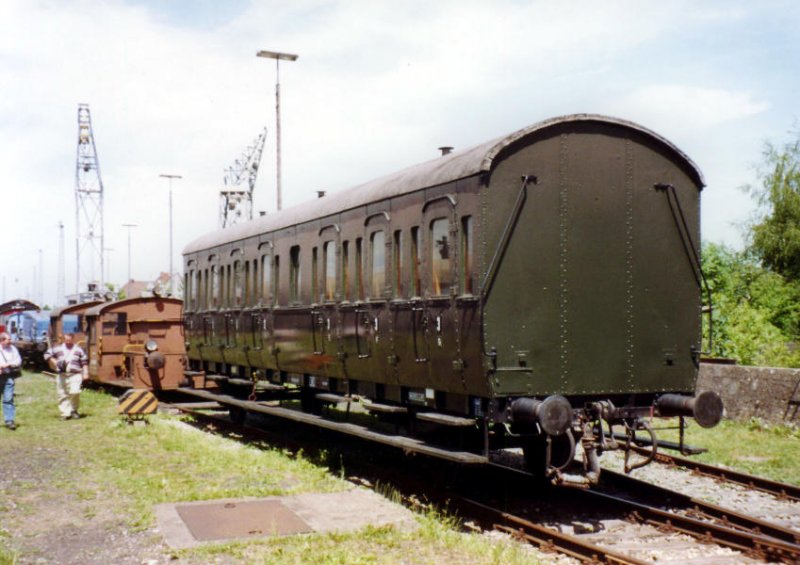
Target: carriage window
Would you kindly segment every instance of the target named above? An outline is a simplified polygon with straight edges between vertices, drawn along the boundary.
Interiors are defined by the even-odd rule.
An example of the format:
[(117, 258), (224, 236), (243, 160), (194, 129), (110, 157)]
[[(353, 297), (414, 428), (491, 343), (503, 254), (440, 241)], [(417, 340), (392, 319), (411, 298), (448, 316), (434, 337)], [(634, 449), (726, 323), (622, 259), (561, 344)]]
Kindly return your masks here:
[(290, 302), (298, 302), (300, 298), (301, 272), (300, 255), (300, 246), (293, 246), (290, 250)]
[(383, 231), (375, 231), (370, 238), (370, 259), (371, 263), (370, 274), (371, 283), (370, 292), (370, 296), (374, 298), (382, 297), (385, 284), (385, 237)]
[(311, 301), (314, 302), (320, 299), (319, 290), (319, 280), (318, 249), (316, 246), (312, 248), (312, 272), (311, 276), (312, 286)]
[(472, 294), (474, 289), (473, 276), (473, 222), (471, 216), (463, 216), (461, 223), (461, 263), (462, 267), (461, 269), (462, 277), (461, 284), (462, 292), (466, 294)]
[(260, 292), (258, 273), (258, 260), (253, 258), (252, 263), (252, 271), (251, 294), (251, 304), (254, 305), (260, 302)]
[(363, 260), (363, 238), (356, 238), (355, 263), (356, 275), (355, 286), (356, 284), (355, 295), (357, 300), (364, 300)]
[(343, 297), (343, 300), (349, 301), (351, 295), (349, 285), (349, 241), (344, 241), (342, 244), (342, 254), (341, 263), (342, 267), (341, 274), (341, 285)]
[(242, 262), (238, 260), (234, 262), (233, 269), (233, 278), (232, 282), (233, 294), (233, 301), (232, 305), (240, 305), (242, 304), (244, 288), (242, 272)]
[(231, 265), (229, 264), (225, 266), (225, 281), (223, 286), (224, 298), (224, 306), (231, 306), (233, 297), (232, 286), (233, 279)]
[(201, 280), (201, 271), (199, 268), (194, 274), (194, 282), (192, 283), (191, 294), (191, 301), (193, 309), (197, 311), (199, 304), (199, 292)]
[(244, 261), (244, 278), (243, 276), (244, 283), (244, 294), (243, 296), (245, 304), (250, 304), (251, 300), (251, 292), (250, 269), (250, 265), (249, 261)]
[(73, 314), (67, 314), (62, 317), (61, 328), (61, 335), (56, 335), (55, 338), (58, 339), (65, 333), (71, 333), (82, 332), (83, 330), (81, 326), (82, 321), (81, 316)]
[(272, 278), (272, 305), (277, 304), (279, 299), (279, 295), (280, 269), (280, 257), (276, 255), (274, 258)]
[(184, 279), (183, 284), (185, 291), (185, 304), (186, 310), (191, 310), (192, 304), (191, 300), (192, 296), (191, 288), (191, 284), (193, 280), (193, 271), (189, 271), (184, 274)]
[(211, 301), (212, 299), (211, 307), (218, 307), (220, 304), (220, 291), (222, 274), (221, 270), (217, 265), (213, 265), (211, 269)]
[(202, 296), (202, 302), (206, 310), (210, 307), (209, 282), (209, 271), (207, 268), (203, 270), (202, 285), (202, 290), (201, 288)]
[(421, 267), (422, 257), (420, 241), (420, 234), (419, 227), (411, 227), (411, 269), (413, 289), (413, 296), (421, 296), (422, 292), (421, 285)]
[(113, 335), (120, 336), (127, 335), (127, 313), (122, 312), (118, 313), (111, 313), (104, 315), (102, 323), (102, 335), (109, 336)]
[(272, 272), (271, 265), (271, 259), (270, 255), (262, 255), (261, 260), (262, 269), (261, 270), (261, 294), (264, 304), (270, 304), (271, 289), (271, 278)]
[(439, 296), (448, 294), (453, 284), (452, 275), (452, 244), (449, 233), (449, 223), (447, 218), (440, 218), (432, 221), (430, 225), (431, 259), (431, 274), (432, 278), (433, 294)]
[(335, 299), (336, 275), (336, 264), (335, 241), (326, 241), (323, 246), (324, 274), (324, 282), (323, 286), (324, 292), (324, 299), (327, 301), (331, 301)]
[(393, 250), (393, 289), (395, 297), (400, 297), (404, 296), (403, 272), (402, 239), (402, 234), (401, 230), (396, 230), (394, 233)]

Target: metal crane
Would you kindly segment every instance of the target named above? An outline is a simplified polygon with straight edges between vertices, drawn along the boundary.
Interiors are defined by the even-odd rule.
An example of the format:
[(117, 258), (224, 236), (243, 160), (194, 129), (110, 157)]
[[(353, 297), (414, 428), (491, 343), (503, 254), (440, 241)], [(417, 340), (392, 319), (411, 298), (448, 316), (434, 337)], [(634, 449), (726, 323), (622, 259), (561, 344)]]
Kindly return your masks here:
[[(220, 227), (225, 228), (243, 221), (251, 220), (253, 216), (252, 205), (252, 198), (260, 162), (266, 138), (267, 129), (266, 126), (259, 136), (231, 166), (226, 169), (224, 179), (225, 188), (220, 193)], [(246, 188), (235, 188), (243, 185), (247, 181)]]

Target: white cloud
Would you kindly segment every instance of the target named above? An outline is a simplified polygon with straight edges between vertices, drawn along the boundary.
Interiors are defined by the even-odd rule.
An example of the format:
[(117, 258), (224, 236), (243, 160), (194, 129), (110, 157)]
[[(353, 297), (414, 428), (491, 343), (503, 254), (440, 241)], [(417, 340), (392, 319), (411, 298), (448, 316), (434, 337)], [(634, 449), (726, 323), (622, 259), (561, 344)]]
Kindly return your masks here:
[[(193, 238), (216, 226), (223, 171), (267, 124), (271, 131), (255, 195), (255, 209), (274, 209), (274, 62), (254, 57), (259, 48), (299, 53), (298, 62), (281, 64), (284, 204), (292, 206), (314, 196), (315, 189), (340, 189), (434, 156), (437, 145), (469, 146), (557, 114), (585, 111), (607, 113), (637, 121), (674, 141), (704, 168), (712, 202), (718, 189), (746, 182), (761, 139), (769, 132), (786, 130), (791, 96), (776, 99), (771, 92), (796, 92), (798, 78), (788, 57), (785, 70), (762, 79), (759, 73), (798, 45), (794, 30), (776, 28), (770, 10), (745, 3), (633, 2), (488, 2), (465, 0), (391, 2), (300, 0), (292, 3), (258, 2), (214, 5), (231, 13), (200, 26), (180, 20), (180, 4), (89, 0), (66, 3), (7, 0), (0, 4), (0, 175), (4, 208), (15, 212), (3, 222), (15, 243), (0, 250), (0, 263), (8, 280), (30, 281), (37, 249), (44, 248), (48, 303), (54, 301), (59, 219), (66, 223), (67, 289), (74, 287), (74, 179), (78, 102), (89, 102), (106, 191), (106, 246), (111, 248), (111, 279), (120, 283), (127, 273), (127, 221), (140, 224), (133, 234), (133, 267), (136, 278), (153, 277), (168, 266), (167, 185), (160, 172), (184, 175), (174, 183), (175, 255)], [(736, 217), (747, 204), (738, 201), (735, 209), (707, 211), (715, 217)], [(731, 238), (724, 221), (713, 220), (711, 237)], [(752, 23), (770, 21), (769, 36)], [(750, 35), (750, 44), (740, 41), (742, 28)], [(24, 290), (8, 285), (7, 296)]]
[(709, 128), (733, 121), (742, 120), (766, 112), (769, 108), (769, 103), (763, 100), (756, 100), (752, 93), (731, 91), (722, 89), (699, 86), (662, 84), (642, 86), (612, 105), (622, 115), (659, 114), (663, 116), (662, 120), (674, 127)]

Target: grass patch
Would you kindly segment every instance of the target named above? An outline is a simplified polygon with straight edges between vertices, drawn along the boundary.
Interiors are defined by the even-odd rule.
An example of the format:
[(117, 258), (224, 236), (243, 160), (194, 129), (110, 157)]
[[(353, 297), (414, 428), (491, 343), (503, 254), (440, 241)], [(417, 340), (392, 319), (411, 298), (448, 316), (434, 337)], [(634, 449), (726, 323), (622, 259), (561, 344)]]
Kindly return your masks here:
[[(154, 527), (153, 505), (157, 503), (339, 491), (351, 486), (301, 454), (293, 454), (262, 444), (244, 444), (222, 437), (206, 434), (184, 424), (179, 416), (152, 415), (147, 426), (128, 426), (116, 413), (116, 398), (102, 391), (85, 390), (80, 401), (84, 419), (62, 422), (59, 418), (52, 379), (30, 372), (17, 381), (18, 431), (0, 430), (0, 451), (14, 454), (13, 462), (0, 460), (0, 502), (0, 542), (0, 565), (11, 564), (31, 556), (17, 553), (20, 547), (10, 543), (34, 522), (56, 527), (55, 519), (105, 523), (119, 519), (135, 532)], [(173, 552), (174, 556), (206, 562), (223, 555), (247, 563), (511, 563), (531, 563), (535, 556), (529, 549), (511, 541), (463, 532), (456, 520), (432, 513), (418, 516), (419, 528), (413, 532), (391, 527), (370, 527), (358, 532), (341, 534), (316, 534), (220, 544)], [(59, 516), (52, 500), (55, 493), (59, 497), (55, 505), (63, 505), (66, 518)], [(53, 516), (41, 515), (47, 507)]]
[[(488, 539), (484, 536), (459, 532), (457, 521), (434, 512), (419, 517), (419, 528), (414, 531), (401, 531), (391, 526), (383, 527), (369, 527), (358, 532), (285, 537), (245, 544), (228, 544), (212, 546), (195, 552), (196, 556), (202, 555), (210, 562), (220, 556), (233, 556), (247, 563), (269, 563), (328, 564), (332, 565), (418, 563), (457, 564), (465, 563), (490, 564), (535, 564), (540, 562), (532, 549), (504, 538)], [(175, 556), (183, 557), (183, 551)]]
[[(151, 505), (162, 502), (200, 500), (231, 497), (285, 495), (300, 492), (329, 492), (346, 488), (346, 484), (302, 457), (289, 457), (281, 451), (246, 445), (220, 437), (208, 435), (184, 425), (174, 416), (152, 415), (147, 426), (131, 426), (116, 414), (116, 398), (102, 391), (84, 390), (81, 399), (81, 412), (87, 416), (80, 420), (63, 422), (59, 419), (55, 401), (54, 383), (44, 376), (29, 374), (18, 381), (18, 430), (12, 434), (3, 434), (2, 443), (22, 454), (32, 449), (56, 459), (68, 459), (69, 465), (55, 466), (48, 479), (60, 488), (71, 492), (76, 499), (88, 504), (105, 494), (107, 486), (113, 485), (115, 496), (124, 497), (131, 510), (130, 520), (133, 525), (145, 527), (152, 523)], [(82, 478), (76, 482), (75, 473)]]
[[(795, 485), (800, 485), (800, 427), (771, 424), (755, 419), (744, 423), (725, 419), (715, 428), (705, 429), (691, 422), (685, 434), (685, 442), (690, 445), (706, 447), (708, 452), (690, 457), (691, 459), (715, 465), (723, 465), (744, 472)], [(658, 438), (677, 442), (679, 435), (676, 429), (657, 430)], [(678, 420), (674, 419), (656, 425), (657, 427), (678, 426)]]

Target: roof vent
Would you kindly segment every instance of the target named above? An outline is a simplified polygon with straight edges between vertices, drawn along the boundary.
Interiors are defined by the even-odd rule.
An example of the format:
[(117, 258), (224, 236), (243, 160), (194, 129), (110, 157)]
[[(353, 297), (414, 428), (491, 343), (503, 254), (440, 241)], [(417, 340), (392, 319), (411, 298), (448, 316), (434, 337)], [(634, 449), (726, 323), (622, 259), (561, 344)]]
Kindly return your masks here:
[(444, 156), (449, 154), (452, 152), (453, 148), (452, 146), (442, 146), (438, 148), (441, 152), (441, 156)]
[(322, 190), (319, 190), (315, 192), (317, 192), (317, 196), (318, 198), (322, 198), (326, 195), (326, 191)]

